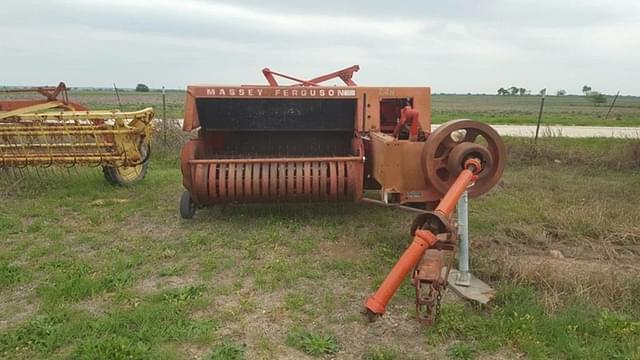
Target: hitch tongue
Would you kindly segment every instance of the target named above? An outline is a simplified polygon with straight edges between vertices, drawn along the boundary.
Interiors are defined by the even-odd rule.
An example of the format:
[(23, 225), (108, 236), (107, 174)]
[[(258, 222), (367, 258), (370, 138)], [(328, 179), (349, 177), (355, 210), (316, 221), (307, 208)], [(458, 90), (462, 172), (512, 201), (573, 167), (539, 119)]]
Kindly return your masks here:
[(442, 250), (431, 249), (426, 250), (420, 262), (412, 274), (412, 282), (416, 289), (416, 310), (419, 323), (429, 326), (433, 326), (439, 313), (442, 294), (442, 290), (446, 289), (449, 271), (451, 267), (451, 263), (453, 252), (452, 250)]

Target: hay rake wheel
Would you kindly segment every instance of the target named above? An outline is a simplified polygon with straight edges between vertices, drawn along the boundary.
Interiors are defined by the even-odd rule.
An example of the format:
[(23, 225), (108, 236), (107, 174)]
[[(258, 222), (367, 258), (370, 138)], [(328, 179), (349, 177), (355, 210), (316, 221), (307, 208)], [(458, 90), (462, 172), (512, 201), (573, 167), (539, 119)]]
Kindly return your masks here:
[(103, 165), (102, 168), (103, 174), (105, 178), (110, 184), (122, 186), (129, 186), (144, 179), (148, 170), (148, 162), (150, 154), (150, 145), (142, 146), (139, 149), (142, 159), (142, 161), (138, 164), (133, 164), (130, 166), (117, 166)]

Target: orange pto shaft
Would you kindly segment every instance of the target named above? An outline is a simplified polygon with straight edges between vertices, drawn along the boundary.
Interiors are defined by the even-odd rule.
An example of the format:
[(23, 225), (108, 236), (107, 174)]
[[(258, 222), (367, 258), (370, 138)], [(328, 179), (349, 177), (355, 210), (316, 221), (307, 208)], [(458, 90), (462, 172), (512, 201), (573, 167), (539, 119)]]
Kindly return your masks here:
[(437, 242), (437, 238), (431, 231), (425, 230), (417, 230), (412, 242), (392, 269), (378, 289), (375, 294), (370, 297), (366, 302), (365, 307), (372, 313), (380, 315), (384, 313), (386, 306), (401, 284), (403, 280), (407, 275), (420, 260), (426, 250)]
[[(419, 262), (426, 250), (435, 245), (438, 241), (435, 234), (428, 230), (417, 230), (414, 237), (413, 241), (394, 266), (376, 292), (366, 301), (365, 305), (368, 316), (384, 314), (387, 305), (405, 278)], [(474, 181), (475, 177), (474, 172), (480, 170), (479, 163), (471, 161), (466, 163), (466, 167), (458, 176), (455, 181), (440, 202), (435, 211), (444, 215), (447, 219), (451, 217), (453, 211), (459, 199), (468, 186)]]
[(455, 181), (441, 200), (435, 210), (437, 212), (439, 212), (447, 218), (450, 218), (455, 208), (458, 201), (464, 192), (474, 179), (475, 175), (471, 170), (465, 169), (458, 175)]

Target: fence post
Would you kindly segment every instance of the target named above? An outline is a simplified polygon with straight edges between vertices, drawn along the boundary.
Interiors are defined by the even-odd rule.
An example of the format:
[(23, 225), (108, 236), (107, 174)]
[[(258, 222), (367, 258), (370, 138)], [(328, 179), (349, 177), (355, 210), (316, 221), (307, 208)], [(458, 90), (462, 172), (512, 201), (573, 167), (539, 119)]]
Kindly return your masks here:
[(116, 95), (118, 103), (118, 110), (121, 111), (122, 111), (122, 107), (120, 98), (118, 89), (115, 83), (113, 83), (113, 85)]
[(614, 106), (617, 99), (620, 93), (620, 91), (618, 91), (615, 96), (611, 104), (605, 117), (605, 122), (608, 118), (608, 115), (609, 117), (611, 111)]
[(162, 96), (163, 116), (163, 140), (165, 147), (167, 144), (167, 127), (166, 106), (166, 99), (165, 88), (163, 85), (162, 90)]
[(537, 144), (537, 142), (539, 135), (539, 129), (540, 129), (543, 112), (544, 104), (546, 93), (546, 91), (543, 91), (542, 93), (539, 112), (538, 117), (534, 142), (535, 143)]

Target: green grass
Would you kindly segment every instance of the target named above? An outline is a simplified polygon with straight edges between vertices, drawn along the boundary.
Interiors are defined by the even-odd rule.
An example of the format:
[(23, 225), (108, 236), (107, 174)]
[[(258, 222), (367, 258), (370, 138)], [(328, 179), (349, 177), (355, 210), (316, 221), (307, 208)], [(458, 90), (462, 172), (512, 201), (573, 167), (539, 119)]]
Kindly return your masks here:
[(505, 347), (513, 348), (533, 359), (616, 359), (637, 358), (640, 354), (640, 321), (620, 313), (597, 309), (583, 299), (576, 299), (570, 303), (561, 311), (548, 313), (538, 299), (539, 294), (533, 288), (523, 287), (505, 287), (498, 294), (495, 305), (489, 312), (475, 310), (460, 304), (448, 304), (443, 307), (440, 322), (433, 328), (426, 331), (426, 336), (430, 342), (454, 338), (460, 341), (447, 349), (447, 353), (451, 359), (472, 359), (480, 352), (494, 352)]
[[(43, 169), (15, 184), (11, 193), (0, 192), (0, 357), (20, 359), (103, 358), (274, 358), (310, 354), (341, 358), (394, 359), (437, 357), (472, 358), (506, 353), (508, 358), (523, 354), (532, 358), (637, 358), (640, 285), (636, 264), (640, 245), (639, 185), (636, 141), (543, 139), (535, 148), (527, 139), (506, 139), (511, 158), (502, 182), (492, 192), (470, 203), (473, 272), (499, 289), (497, 303), (479, 309), (446, 300), (438, 327), (422, 331), (414, 318), (413, 289), (406, 281), (391, 303), (388, 316), (375, 325), (364, 322), (358, 312), (364, 298), (373, 291), (407, 245), (412, 214), (360, 204), (307, 204), (227, 206), (201, 209), (191, 221), (180, 220), (177, 208), (182, 183), (175, 156), (153, 157), (147, 180), (129, 188), (110, 187), (95, 168), (52, 174)], [(568, 259), (550, 259), (548, 250), (560, 250)]]
[[(539, 112), (540, 104), (540, 96), (506, 96), (484, 95), (432, 95), (432, 122), (440, 123), (459, 118), (468, 118), (492, 124), (536, 124)], [(544, 108), (542, 124), (549, 125), (624, 126), (640, 126), (640, 98), (631, 96), (619, 97), (609, 117), (605, 119), (609, 106), (613, 98), (609, 96), (607, 104), (595, 107), (585, 96), (572, 96), (551, 96), (546, 98)]]
[(334, 334), (323, 332), (312, 331), (300, 328), (294, 328), (289, 331), (286, 337), (286, 344), (300, 350), (305, 353), (317, 357), (327, 355), (333, 355), (339, 352), (340, 346)]
[(17, 266), (9, 264), (4, 262), (0, 262), (0, 286), (7, 287), (16, 283), (20, 282), (24, 276), (22, 270)]
[(447, 354), (451, 359), (462, 360), (469, 360), (474, 358), (476, 353), (475, 347), (473, 345), (466, 343), (457, 343), (447, 348)]
[(214, 346), (211, 352), (207, 357), (208, 360), (241, 360), (245, 358), (244, 354), (245, 352), (244, 346), (239, 345), (231, 342), (223, 342)]
[(157, 358), (160, 354), (164, 358), (171, 355), (160, 352), (158, 346), (168, 341), (193, 340), (207, 340), (216, 326), (212, 320), (193, 320), (188, 318), (186, 309), (178, 304), (168, 303), (156, 298), (135, 299), (132, 307), (129, 299), (122, 299), (119, 306), (102, 315), (94, 316), (84, 312), (75, 310), (70, 306), (51, 307), (10, 331), (0, 334), (0, 354), (11, 355), (15, 358), (28, 358), (67, 355), (66, 345), (73, 344), (72, 357), (97, 359), (110, 358)]
[(393, 360), (398, 359), (398, 352), (395, 348), (389, 347), (383, 347), (377, 346), (379, 347), (374, 347), (370, 348), (363, 354), (362, 359), (365, 360)]

